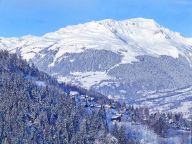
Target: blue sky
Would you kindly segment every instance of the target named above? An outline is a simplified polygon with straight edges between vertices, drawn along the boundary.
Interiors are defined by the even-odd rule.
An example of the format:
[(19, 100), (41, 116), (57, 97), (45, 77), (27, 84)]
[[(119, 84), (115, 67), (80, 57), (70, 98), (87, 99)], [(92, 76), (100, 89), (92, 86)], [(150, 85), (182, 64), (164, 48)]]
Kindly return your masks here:
[(139, 17), (152, 18), (160, 24), (174, 31), (180, 32), (183, 35), (187, 37), (192, 37), (192, 0), (0, 0), (0, 37), (5, 37), (20, 36), (29, 34), (38, 35), (42, 35), (48, 32), (55, 31), (58, 29), (67, 25), (82, 23), (94, 20), (100, 20), (108, 18), (113, 19), (120, 20)]

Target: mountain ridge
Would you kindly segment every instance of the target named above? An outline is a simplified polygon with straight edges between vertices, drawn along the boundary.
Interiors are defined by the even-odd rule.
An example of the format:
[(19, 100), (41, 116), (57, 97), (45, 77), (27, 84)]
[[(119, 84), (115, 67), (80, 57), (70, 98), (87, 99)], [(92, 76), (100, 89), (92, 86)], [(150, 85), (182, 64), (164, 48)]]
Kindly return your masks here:
[[(153, 91), (160, 95), (157, 91), (167, 89), (169, 90), (178, 89), (192, 86), (192, 49), (191, 40), (181, 36), (178, 32), (173, 32), (168, 29), (161, 26), (153, 20), (149, 19), (137, 18), (128, 20), (118, 21), (109, 19), (100, 21), (94, 21), (82, 24), (62, 28), (55, 32), (47, 33), (41, 37), (31, 36), (27, 36), (19, 38), (1, 38), (0, 43), (0, 49), (6, 49), (22, 57), (28, 61), (33, 63), (41, 70), (52, 75), (60, 81), (63, 82), (75, 83), (88, 89), (93, 89), (113, 99), (131, 102), (138, 99), (148, 91)], [(180, 104), (175, 103), (177, 100), (173, 101), (171, 100), (166, 102), (177, 107), (183, 107), (183, 103), (187, 101), (187, 108), (192, 109), (188, 102), (191, 102), (191, 98), (183, 98)]]
[[(69, 46), (72, 45), (78, 45), (76, 49), (72, 52), (82, 52), (82, 48), (87, 46), (86, 43), (88, 43), (88, 47), (98, 48), (89, 41), (96, 41), (100, 42), (99, 46), (107, 47), (110, 40), (115, 44), (124, 47), (129, 47), (125, 50), (130, 49), (130, 47), (134, 45), (139, 51), (130, 50), (129, 57), (133, 58), (124, 61), (129, 62), (136, 60), (134, 55), (140, 55), (143, 53), (136, 54), (140, 51), (143, 51), (148, 44), (150, 48), (147, 52), (145, 51), (146, 54), (159, 55), (168, 55), (177, 58), (180, 53), (179, 53), (175, 47), (170, 47), (163, 53), (156, 45), (170, 45), (171, 41), (164, 41), (164, 44), (161, 40), (165, 38), (169, 39), (171, 37), (178, 38), (180, 42), (178, 45), (184, 41), (187, 45), (188, 40), (183, 37), (178, 33), (175, 33), (167, 29), (162, 27), (153, 20), (151, 19), (135, 18), (137, 19), (132, 19), (120, 21), (117, 21), (110, 19), (99, 21), (94, 21), (83, 24), (69, 26), (62, 28), (55, 32), (47, 33), (41, 37), (33, 36), (26, 36), (19, 38), (1, 38), (1, 41), (5, 40), (5, 46), (7, 41), (10, 41), (19, 47), (22, 47), (22, 43), (27, 45), (28, 41), (33, 41), (40, 44), (36, 46), (42, 47), (41, 42), (46, 43), (45, 46), (49, 46), (53, 45), (65, 47), (71, 47), (68, 49), (74, 49), (75, 46)], [(57, 58), (61, 56), (70, 50), (61, 51)], [(142, 39), (146, 37), (149, 37), (153, 39), (151, 41)], [(62, 44), (73, 40), (79, 43), (73, 42), (68, 44)], [(112, 49), (109, 44), (110, 50), (117, 52), (116, 47)], [(104, 39), (109, 39), (106, 43), (101, 41)], [(138, 41), (143, 42), (143, 44), (138, 45)], [(70, 39), (65, 41), (62, 39), (66, 39), (68, 38)], [(153, 40), (157, 44), (154, 46)], [(92, 30), (95, 28), (97, 31)], [(89, 31), (86, 34), (85, 31)], [(139, 33), (141, 36), (139, 37)]]

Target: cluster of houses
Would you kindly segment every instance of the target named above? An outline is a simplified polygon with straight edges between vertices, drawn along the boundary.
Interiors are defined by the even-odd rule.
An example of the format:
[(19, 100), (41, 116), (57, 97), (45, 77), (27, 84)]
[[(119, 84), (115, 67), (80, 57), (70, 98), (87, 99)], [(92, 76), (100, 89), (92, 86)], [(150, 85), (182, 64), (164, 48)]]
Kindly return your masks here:
[(101, 108), (103, 105), (108, 112), (109, 110), (111, 114), (110, 115), (110, 120), (113, 122), (121, 122), (122, 118), (122, 113), (118, 112), (118, 104), (114, 102), (110, 102), (105, 104), (104, 105), (97, 102), (94, 97), (93, 97), (86, 95), (81, 95), (76, 91), (70, 91), (69, 96), (70, 94), (70, 96), (75, 98), (77, 103), (79, 103), (85, 107), (94, 108)]
[[(121, 105), (117, 102), (111, 101), (103, 103), (100, 103), (101, 99), (99, 101), (97, 97), (86, 95), (80, 95), (79, 92), (75, 91), (70, 91), (69, 95), (74, 98), (75, 98), (76, 102), (80, 104), (85, 107), (90, 108), (100, 108), (103, 106), (104, 106), (107, 113), (108, 117), (109, 120), (114, 123), (116, 122), (120, 122), (123, 120), (124, 120), (137, 123), (138, 122), (144, 122), (148, 120), (153, 119), (154, 116), (156, 120), (160, 116), (163, 118), (167, 117), (169, 115), (164, 115), (159, 113), (151, 114), (149, 114), (149, 110), (146, 108), (141, 108), (143, 107), (138, 108), (134, 108), (133, 106), (126, 107), (126, 103), (125, 106)], [(178, 126), (179, 125), (174, 122), (170, 120), (173, 120), (171, 118), (167, 123), (170, 127), (177, 128)], [(185, 129), (186, 131), (186, 126)]]

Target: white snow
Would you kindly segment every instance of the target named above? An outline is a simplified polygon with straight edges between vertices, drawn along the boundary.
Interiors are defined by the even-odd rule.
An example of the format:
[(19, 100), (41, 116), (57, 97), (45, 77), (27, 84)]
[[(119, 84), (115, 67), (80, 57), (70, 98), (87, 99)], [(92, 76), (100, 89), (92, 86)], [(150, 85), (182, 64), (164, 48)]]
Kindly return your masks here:
[(35, 84), (40, 87), (45, 87), (46, 85), (46, 83), (42, 81), (35, 81)]
[(187, 40), (188, 44), (192, 46), (192, 38), (187, 38)]
[(140, 92), (140, 95), (141, 93), (142, 97), (138, 98), (135, 103), (136, 106), (147, 106), (149, 107), (151, 111), (156, 112), (154, 111), (169, 112), (182, 112), (184, 116), (184, 117), (188, 118), (192, 117), (192, 102), (191, 98), (192, 92), (192, 87), (187, 87), (189, 88), (185, 88), (177, 90), (174, 89), (170, 90), (159, 91), (143, 92), (144, 93)]
[(91, 87), (92, 86), (100, 83), (101, 81), (106, 80), (111, 80), (115, 79), (115, 78), (108, 75), (104, 72), (97, 71), (99, 72), (74, 72), (69, 75), (71, 76), (62, 77), (64, 76), (56, 76), (59, 82), (64, 82), (74, 84), (78, 85), (76, 84), (78, 84), (84, 87), (85, 88), (90, 89)]
[(70, 96), (75, 96), (79, 95), (79, 92), (75, 91), (70, 91), (70, 95), (69, 93)]
[[(68, 26), (57, 31), (56, 32), (48, 33), (41, 37), (31, 36), (26, 36), (19, 38), (0, 38), (0, 49), (7, 49), (13, 52), (20, 51), (21, 55), (27, 60), (31, 59), (42, 50), (46, 48), (50, 50), (58, 50), (54, 58), (54, 62), (50, 66), (54, 66), (55, 62), (59, 62), (65, 53), (78, 53), (82, 52), (87, 49), (103, 49), (119, 53), (123, 56), (122, 63), (130, 63), (137, 60), (134, 58), (139, 55), (149, 55), (154, 56), (167, 55), (176, 58), (180, 55), (185, 55), (190, 60), (192, 59), (191, 56), (189, 58), (189, 49), (191, 52), (191, 45), (192, 40), (187, 38), (182, 37), (179, 33), (173, 32), (159, 25), (153, 20), (149, 19), (138, 18), (134, 19), (131, 19), (120, 21), (111, 20), (109, 19), (101, 21), (94, 21), (83, 24), (76, 25), (72, 26)], [(73, 62), (73, 60), (70, 61)]]

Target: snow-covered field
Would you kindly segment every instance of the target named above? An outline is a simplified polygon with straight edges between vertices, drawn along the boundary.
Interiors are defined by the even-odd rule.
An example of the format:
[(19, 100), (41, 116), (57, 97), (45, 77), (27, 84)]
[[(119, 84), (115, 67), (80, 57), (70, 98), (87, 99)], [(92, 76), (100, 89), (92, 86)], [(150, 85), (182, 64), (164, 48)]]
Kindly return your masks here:
[(104, 72), (73, 72), (75, 73), (71, 73), (70, 76), (64, 77), (58, 77), (58, 81), (63, 82), (63, 81), (74, 84), (80, 82), (82, 83), (78, 84), (85, 88), (88, 89), (90, 89), (92, 85), (96, 85), (100, 83), (101, 81), (106, 80), (114, 79), (114, 78), (108, 75)]
[(191, 144), (191, 136), (190, 132), (183, 131), (177, 130), (170, 130), (170, 134), (167, 138), (163, 138), (159, 136), (147, 127), (147, 126), (139, 124), (140, 125), (134, 125), (131, 123), (125, 122), (127, 123), (121, 123), (121, 125), (125, 125), (128, 134), (136, 137), (140, 140), (141, 144), (159, 144), (163, 143), (170, 144)]
[(135, 105), (138, 106), (145, 106), (149, 107), (152, 112), (158, 112), (156, 111), (163, 112), (170, 112), (179, 113), (179, 112), (183, 113), (184, 117), (189, 118), (192, 120), (192, 87), (186, 87), (186, 88), (170, 90), (159, 91), (143, 92), (138, 92), (141, 93), (141, 97), (140, 97), (134, 101)]

